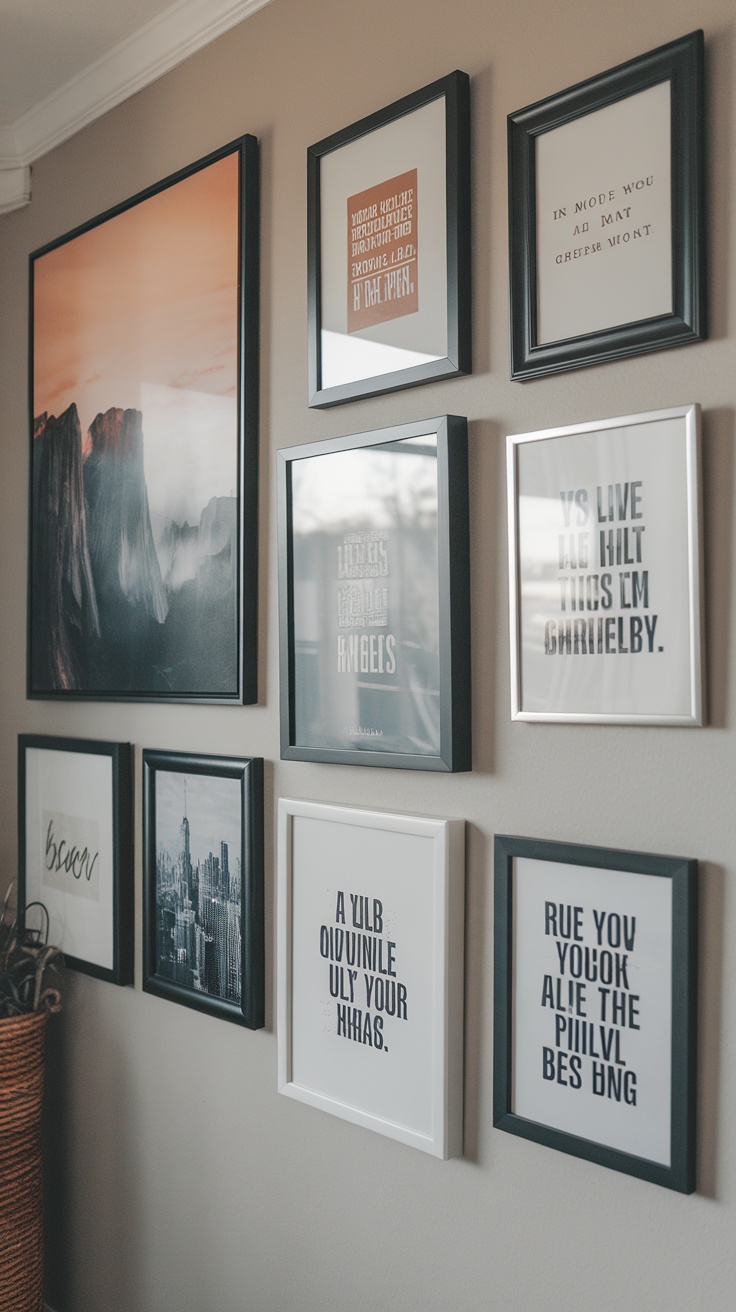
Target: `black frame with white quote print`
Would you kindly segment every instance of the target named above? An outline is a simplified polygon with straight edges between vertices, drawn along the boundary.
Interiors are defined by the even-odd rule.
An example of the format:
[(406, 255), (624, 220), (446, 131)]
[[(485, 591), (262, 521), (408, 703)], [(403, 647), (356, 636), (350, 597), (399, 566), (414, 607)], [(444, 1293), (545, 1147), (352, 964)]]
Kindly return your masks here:
[(263, 781), (263, 758), (215, 756), (145, 749), (143, 753), (143, 991), (252, 1029), (264, 1028), (265, 991)]
[(493, 1120), (496, 1128), (683, 1193), (692, 1193), (696, 1183), (697, 864), (696, 860), (510, 836), (495, 837), (494, 1089)]
[(511, 718), (522, 721), (701, 726), (705, 718), (700, 408), (696, 404), (508, 436), (507, 441), (511, 695)]
[(128, 743), (23, 734), (18, 737), (18, 906), (20, 915), (41, 903), (49, 914), (48, 941), (62, 950), (67, 967), (118, 985), (133, 984), (134, 883), (133, 860), (133, 751)]
[(467, 74), (457, 70), (313, 144), (308, 151), (308, 340), (309, 406), (321, 408), (471, 372), (470, 131), (470, 81)]
[(469, 532), (466, 418), (447, 416), (284, 449), (278, 453), (281, 757), (287, 759), (452, 772), (471, 770)]
[[(514, 113), (508, 117), (511, 378), (521, 380), (703, 340), (706, 336), (703, 32), (698, 30)], [(661, 128), (652, 126), (652, 151), (641, 155), (643, 132), (652, 111), (662, 118)], [(657, 282), (653, 277), (651, 238), (658, 246)], [(661, 177), (662, 187), (655, 209), (647, 208)], [(616, 115), (624, 113), (630, 99), (630, 123), (617, 122)], [(609, 118), (584, 121), (602, 109)], [(626, 168), (629, 161), (642, 164), (633, 174)], [(649, 93), (658, 94), (662, 97), (656, 109)]]

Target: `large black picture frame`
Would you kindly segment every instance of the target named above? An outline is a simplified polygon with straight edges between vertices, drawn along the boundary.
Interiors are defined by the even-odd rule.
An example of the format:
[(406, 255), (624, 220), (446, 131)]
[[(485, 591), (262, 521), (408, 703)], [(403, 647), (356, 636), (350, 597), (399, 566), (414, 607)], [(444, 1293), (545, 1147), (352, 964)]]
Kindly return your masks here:
[[(704, 147), (704, 33), (699, 30), (509, 115), (508, 129), (511, 378), (521, 380), (703, 340), (706, 334)], [(540, 341), (538, 329), (539, 288), (537, 182), (537, 144), (542, 136), (664, 82), (670, 82), (670, 158), (671, 311), (633, 319), (629, 316), (596, 330), (567, 331), (558, 339)], [(573, 221), (568, 221), (564, 243), (560, 237), (559, 260), (580, 261), (580, 267), (595, 269), (590, 231), (582, 236)], [(627, 212), (617, 208), (633, 198), (623, 192), (623, 179), (610, 178), (610, 217)], [(629, 240), (635, 231), (619, 220), (605, 231)], [(632, 205), (631, 222), (644, 213)], [(582, 210), (573, 217), (585, 221), (589, 215)], [(614, 272), (611, 277), (620, 284), (622, 276)], [(600, 232), (604, 248), (609, 236)]]
[[(308, 148), (308, 346), (309, 404), (313, 407), (326, 407), (435, 380), (471, 372), (470, 137), (470, 82), (467, 74), (456, 71), (337, 132)], [(373, 371), (345, 382), (326, 383), (323, 377), (323, 272), (326, 260), (347, 261), (348, 232), (345, 228), (345, 248), (332, 243), (324, 251), (321, 238), (325, 207), (321, 177), (322, 161), (338, 152), (347, 150), (369, 135), (401, 123), (402, 119), (440, 99), (445, 102), (444, 176), (438, 180), (445, 192), (446, 353), (390, 372)], [(420, 296), (427, 297), (431, 289), (433, 272), (431, 262), (422, 269)], [(376, 178), (363, 178), (363, 189), (392, 171), (387, 161), (382, 177), (378, 163)], [(419, 227), (419, 249), (421, 257), (423, 236), (420, 198)], [(419, 353), (422, 343), (413, 341), (413, 349)]]
[[(496, 835), (494, 857), (494, 1069), (493, 1126), (539, 1143), (684, 1193), (692, 1193), (696, 1182), (696, 1120), (697, 864), (694, 860), (503, 835)], [(668, 1021), (671, 1040), (669, 1068), (669, 1151), (669, 1164), (601, 1142), (583, 1133), (583, 1114), (578, 1110), (572, 1117), (576, 1133), (546, 1123), (538, 1116), (531, 1118), (515, 1112), (521, 1082), (515, 1075), (515, 1045), (518, 1033), (517, 997), (524, 1003), (525, 975), (513, 947), (523, 930), (514, 923), (520, 914), (519, 885), (515, 881), (515, 864), (520, 858), (552, 867), (541, 871), (541, 880), (549, 880), (551, 902), (545, 902), (545, 935), (564, 925), (562, 907), (558, 915), (553, 884), (553, 866), (584, 867), (584, 878), (592, 882), (597, 871), (605, 872), (609, 905), (621, 907), (625, 903), (617, 902), (616, 881), (622, 873), (655, 877), (655, 887), (665, 880), (671, 887), (671, 909), (666, 935), (671, 949), (671, 976), (662, 971), (656, 982), (669, 991)], [(641, 980), (641, 958), (629, 975), (627, 965), (619, 978), (619, 1016), (628, 1015), (629, 1024), (636, 1015), (640, 1030), (646, 1026), (647, 1004), (631, 1013), (633, 997), (622, 985), (632, 979)], [(622, 1028), (613, 1048), (618, 1066), (606, 1069), (607, 1098), (616, 1097), (616, 1076), (620, 1099), (629, 1030)], [(545, 1069), (544, 1080), (556, 1084), (573, 1083), (570, 1076), (570, 1056), (561, 1037), (559, 1048)], [(591, 1058), (591, 1069), (594, 1064), (592, 1044), (599, 1042), (591, 1023), (588, 1039), (581, 1030), (574, 1032), (577, 1044), (573, 1051)], [(581, 943), (587, 933), (585, 907), (568, 907), (568, 938), (574, 925), (580, 929)], [(578, 1005), (565, 986), (557, 996), (551, 983), (552, 997), (571, 1018)], [(547, 979), (539, 953), (535, 963), (540, 986), (533, 1003), (549, 1007), (542, 981)], [(651, 1046), (660, 1038), (650, 1029), (645, 1040)], [(636, 931), (629, 920), (632, 942), (636, 947)], [(583, 1079), (582, 1055), (577, 1077)], [(658, 886), (667, 903), (665, 884)], [(603, 979), (603, 960), (601, 954), (599, 978)], [(594, 1093), (601, 1094), (603, 1075)], [(596, 985), (587, 984), (589, 999)], [(605, 914), (599, 899), (597, 916)], [(545, 1012), (547, 1020), (559, 1013)], [(547, 907), (554, 908), (547, 922)]]
[[(467, 419), (451, 415), (280, 450), (278, 460), (281, 757), (285, 759), (442, 771), (465, 771), (472, 768), (470, 694), (470, 618)], [(323, 467), (315, 466), (317, 483), (324, 500), (326, 530), (308, 596), (321, 630), (315, 638), (295, 631), (295, 570), (312, 568), (307, 543), (294, 544), (294, 474), (304, 463), (375, 449), (408, 459), (412, 453), (437, 459), (433, 476), (437, 518), (419, 569), (437, 601), (431, 641), (426, 649), (414, 634), (402, 644), (401, 634), (411, 626), (396, 618), (395, 597), (406, 598), (400, 605), (410, 607), (412, 578), (403, 576), (401, 543), (421, 519), (421, 505), (385, 533), (387, 558), (385, 577), (388, 595), (380, 602), (386, 613), (363, 622), (340, 615), (348, 627), (345, 644), (354, 643), (341, 665), (328, 645), (339, 636), (339, 551), (345, 536), (367, 541), (372, 535), (370, 515), (380, 519), (384, 508), (380, 493), (374, 493), (370, 510), (351, 520)], [(322, 702), (336, 679), (348, 679), (360, 721), (352, 718), (344, 733), (339, 727), (343, 704), (331, 707), (331, 718)], [(418, 685), (419, 718), (434, 717), (431, 739), (418, 745), (410, 730), (398, 729)], [(382, 727), (369, 724), (361, 713), (361, 688), (378, 689), (378, 698), (393, 696), (396, 710), (388, 713), (385, 700), (376, 713)], [(432, 654), (432, 709), (428, 704), (421, 656), (429, 649)], [(389, 627), (402, 624), (391, 660), (381, 661), (391, 639)], [(371, 577), (371, 568), (356, 567), (341, 576), (361, 581)], [(392, 746), (380, 751), (369, 745), (385, 733)], [(356, 642), (363, 642), (367, 652), (357, 669)], [(386, 687), (393, 673), (405, 686)], [(362, 486), (360, 476), (351, 476), (350, 490)], [(380, 585), (382, 567), (375, 566), (372, 574)], [(391, 534), (398, 535), (398, 550), (392, 546)], [(334, 513), (342, 517), (335, 528)], [(309, 661), (317, 673), (308, 674)]]
[[(143, 991), (254, 1029), (264, 1027), (264, 865), (263, 842), (263, 758), (240, 758), (148, 750), (143, 751)], [(174, 977), (176, 970), (160, 970), (157, 889), (157, 862), (166, 861), (171, 905), (169, 917), (175, 947), (178, 934), (203, 941), (205, 960), (210, 949), (219, 955), (221, 946), (225, 952), (228, 979), (233, 968), (229, 898), (223, 898), (221, 886), (230, 868), (222, 858), (223, 842), (219, 854), (210, 852), (202, 867), (198, 864), (195, 893), (190, 851), (190, 824), (185, 780), (183, 791), (185, 811), (179, 831), (190, 869), (181, 870), (182, 854), (163, 849), (165, 838), (162, 825), (157, 824), (157, 779), (164, 774), (189, 777), (190, 781), (210, 781), (209, 795), (198, 797), (195, 784), (195, 806), (204, 807), (213, 826), (216, 822), (211, 803), (216, 802), (216, 781), (229, 780), (237, 784), (240, 840), (236, 858), (241, 866), (237, 898), (232, 900), (239, 909), (240, 1001), (224, 995), (232, 991), (223, 983), (221, 967), (217, 967), (219, 993), (207, 990), (207, 976), (199, 988)], [(227, 903), (218, 928), (213, 929), (204, 916), (202, 880), (207, 877), (210, 902)], [(200, 827), (195, 831), (194, 844), (217, 840), (217, 835)], [(182, 959), (182, 971), (194, 973), (194, 961)], [(193, 951), (188, 941), (183, 952)], [(180, 887), (173, 886), (178, 873)]]
[[(29, 264), (29, 359), (30, 461), (27, 678), (28, 698), (233, 704), (257, 702), (259, 164), (257, 138), (245, 134), (31, 253)], [(150, 403), (154, 397), (160, 441), (155, 454), (158, 504), (152, 499)], [(61, 368), (66, 350), (74, 355), (66, 376)], [(85, 316), (76, 337), (66, 329)]]
[[(62, 949), (66, 967), (121, 986), (134, 983), (133, 748), (127, 743), (27, 734), (18, 736), (18, 905), (21, 915), (30, 903), (42, 902), (49, 914), (49, 942)], [(99, 881), (92, 907), (78, 896), (80, 887), (93, 887)], [(99, 847), (89, 844), (90, 824), (101, 833)]]

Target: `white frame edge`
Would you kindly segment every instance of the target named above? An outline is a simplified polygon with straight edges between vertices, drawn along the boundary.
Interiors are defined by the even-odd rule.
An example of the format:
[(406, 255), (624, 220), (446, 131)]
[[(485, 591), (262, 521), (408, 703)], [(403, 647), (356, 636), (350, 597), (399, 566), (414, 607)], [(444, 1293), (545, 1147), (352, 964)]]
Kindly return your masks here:
[[(507, 436), (507, 474), (511, 713), (512, 720), (530, 723), (575, 723), (679, 726), (684, 727), (701, 727), (704, 723), (704, 613), (704, 576), (702, 542), (701, 413), (699, 403), (687, 405)], [(685, 449), (687, 484), (689, 616), (690, 622), (690, 713), (685, 715), (615, 714), (572, 712), (528, 712), (521, 708), (520, 614), (517, 504), (518, 490), (518, 447), (523, 443), (550, 439), (678, 418), (685, 421)]]
[[(423, 817), (282, 798), (278, 799), (277, 884), (277, 1014), (278, 1092), (442, 1159), (463, 1155), (463, 1075), (465, 820)], [(432, 1099), (433, 1132), (429, 1137), (297, 1084), (292, 1077), (291, 1057), (292, 917), (291, 884), (293, 873), (293, 817), (299, 816), (423, 836), (433, 839), (433, 899), (435, 930), (433, 953), (443, 967), (435, 975), (433, 986), (433, 1045), (434, 1053)]]

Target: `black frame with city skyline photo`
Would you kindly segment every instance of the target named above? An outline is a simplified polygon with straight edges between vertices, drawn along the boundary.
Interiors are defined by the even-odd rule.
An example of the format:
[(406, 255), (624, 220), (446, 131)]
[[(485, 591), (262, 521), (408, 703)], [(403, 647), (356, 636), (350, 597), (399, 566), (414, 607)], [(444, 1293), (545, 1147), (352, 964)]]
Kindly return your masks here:
[(48, 243), (30, 255), (29, 387), (30, 459), (27, 689), (31, 698), (239, 704), (257, 701), (258, 313), (258, 143), (245, 135)]
[(143, 990), (258, 1030), (264, 1021), (263, 760), (143, 750), (144, 895), (143, 900)]

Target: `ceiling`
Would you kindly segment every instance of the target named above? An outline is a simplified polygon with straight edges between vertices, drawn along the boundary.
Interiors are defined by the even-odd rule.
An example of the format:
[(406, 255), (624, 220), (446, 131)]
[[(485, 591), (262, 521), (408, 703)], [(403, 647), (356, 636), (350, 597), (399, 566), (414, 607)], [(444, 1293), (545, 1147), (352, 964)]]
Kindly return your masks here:
[(50, 0), (0, 0), (0, 213), (26, 204), (30, 198), (30, 164), (86, 125), (267, 4), (271, 0), (174, 0)]

